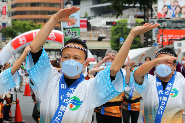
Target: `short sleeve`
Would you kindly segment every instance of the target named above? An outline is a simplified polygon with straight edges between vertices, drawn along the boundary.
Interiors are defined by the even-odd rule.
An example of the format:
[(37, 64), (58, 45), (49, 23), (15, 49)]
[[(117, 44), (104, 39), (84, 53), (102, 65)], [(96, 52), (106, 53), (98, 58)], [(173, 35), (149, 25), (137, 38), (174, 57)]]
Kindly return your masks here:
[(90, 105), (89, 106), (90, 110), (94, 108), (102, 105), (109, 101), (113, 98), (119, 94), (124, 91), (125, 85), (125, 81), (124, 76), (121, 70), (118, 72), (114, 80), (111, 83), (110, 72), (110, 67), (111, 66), (107, 67), (98, 74), (97, 75), (94, 79), (89, 81), (89, 87), (88, 85), (89, 90), (88, 95), (88, 99), (87, 99)]
[(30, 52), (27, 58), (26, 65), (29, 75), (31, 79), (34, 84), (35, 88), (34, 90), (38, 92), (37, 93), (40, 97), (44, 97), (43, 96), (48, 86), (52, 84), (49, 83), (56, 82), (56, 81), (51, 80), (56, 78), (57, 78), (57, 79), (61, 77), (57, 71), (56, 73), (56, 71), (52, 66), (49, 59), (47, 54), (45, 50), (43, 49), (42, 53), (38, 61), (37, 61), (35, 65), (34, 64), (31, 53)]
[(12, 75), (11, 70), (12, 67), (4, 71), (0, 74), (0, 95), (1, 95), (6, 92), (18, 85), (19, 85), (20, 79), (18, 72), (17, 72)]
[(145, 96), (146, 91), (148, 87), (148, 76), (150, 76), (150, 74), (146, 74), (144, 77), (144, 81), (143, 81), (142, 85), (137, 84), (135, 81), (134, 74), (138, 67), (134, 69), (134, 70), (131, 74), (130, 80), (132, 84), (134, 81), (134, 85), (137, 92), (143, 97)]

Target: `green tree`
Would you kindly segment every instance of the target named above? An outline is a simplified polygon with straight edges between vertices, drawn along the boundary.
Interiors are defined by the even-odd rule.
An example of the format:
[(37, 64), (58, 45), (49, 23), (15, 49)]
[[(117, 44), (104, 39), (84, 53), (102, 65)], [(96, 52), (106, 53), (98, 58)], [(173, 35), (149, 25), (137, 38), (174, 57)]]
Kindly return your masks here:
[[(115, 10), (117, 13), (117, 17), (120, 15), (122, 15), (122, 12), (125, 8), (125, 4), (131, 5), (129, 4), (134, 4), (133, 8), (134, 6), (135, 8), (135, 4), (139, 4), (140, 6), (139, 5), (140, 10), (142, 10), (147, 7), (151, 8), (152, 0), (102, 0), (103, 3), (111, 3), (111, 5), (107, 6), (113, 9), (111, 10)], [(157, 0), (153, 0), (153, 2), (157, 2)]]
[(6, 38), (10, 38), (12, 39), (19, 35), (21, 33), (27, 32), (33, 30), (37, 29), (41, 29), (42, 27), (42, 25), (40, 24), (35, 23), (37, 22), (29, 21), (12, 21), (12, 25), (8, 27), (4, 28), (1, 30), (0, 29), (0, 33), (2, 33)]
[[(121, 49), (122, 44), (120, 44), (119, 39), (121, 36), (122, 38), (122, 28), (123, 30), (123, 37), (126, 41), (127, 36), (128, 36), (130, 31), (132, 30), (130, 29), (129, 28), (128, 30), (127, 25), (121, 25), (123, 26), (118, 25), (120, 26), (112, 26), (111, 29), (111, 41), (110, 39), (111, 48), (117, 51), (119, 51), (120, 47)], [(142, 45), (140, 41), (140, 37), (139, 35), (135, 37), (133, 42), (131, 46), (131, 49), (140, 48), (142, 48), (143, 47), (143, 43)], [(127, 23), (127, 19), (123, 19), (116, 22), (117, 23), (122, 23), (126, 24)], [(143, 20), (140, 19), (136, 19), (136, 23), (141, 23)]]

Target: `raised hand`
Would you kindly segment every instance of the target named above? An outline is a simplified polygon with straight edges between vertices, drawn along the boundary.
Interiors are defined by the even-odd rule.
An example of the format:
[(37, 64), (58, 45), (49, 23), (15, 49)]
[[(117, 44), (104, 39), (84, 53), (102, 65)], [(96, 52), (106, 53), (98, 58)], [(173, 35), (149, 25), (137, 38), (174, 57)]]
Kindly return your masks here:
[(93, 74), (100, 71), (104, 69), (105, 68), (100, 68), (100, 70), (97, 66), (97, 68), (92, 68), (89, 72), (89, 74)]
[(74, 7), (62, 9), (55, 14), (54, 15), (54, 19), (58, 22), (70, 22), (74, 24), (75, 22), (76, 24), (76, 21), (72, 19), (69, 18), (70, 15), (76, 12), (80, 9), (80, 7), (72, 6)]
[(29, 44), (24, 50), (24, 53), (28, 54), (31, 50), (31, 48)]
[(179, 59), (177, 57), (169, 56), (164, 56), (166, 57), (161, 57), (156, 59), (158, 63), (156, 64), (164, 64), (173, 63), (173, 61)]
[(130, 64), (130, 58), (128, 56), (127, 59), (126, 66), (129, 66)]
[(144, 33), (153, 29), (161, 25), (156, 23), (157, 24), (150, 23), (152, 24), (145, 23), (147, 24), (145, 24), (142, 26), (138, 26), (132, 29), (130, 33), (135, 37), (136, 36), (140, 34)]
[(132, 67), (136, 64), (134, 63), (136, 62), (132, 61), (129, 66), (130, 67)]
[(102, 60), (103, 64), (104, 63), (112, 56), (105, 56)]
[(146, 55), (146, 53), (143, 53), (142, 56)]

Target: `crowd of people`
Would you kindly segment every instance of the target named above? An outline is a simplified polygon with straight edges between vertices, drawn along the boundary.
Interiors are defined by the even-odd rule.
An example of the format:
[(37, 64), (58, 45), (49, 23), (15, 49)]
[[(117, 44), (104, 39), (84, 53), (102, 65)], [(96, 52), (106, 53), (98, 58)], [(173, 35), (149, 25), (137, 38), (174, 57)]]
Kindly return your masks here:
[[(19, 75), (17, 71), (20, 68), (19, 72), (22, 77), (29, 74), (30, 80), (30, 85), (35, 95), (35, 103), (33, 116), (36, 122), (45, 123), (91, 123), (93, 120), (93, 112), (96, 112), (96, 119), (97, 123), (129, 123), (131, 118), (131, 123), (137, 123), (141, 108), (143, 111), (143, 121), (146, 123), (175, 123), (182, 122), (182, 114), (184, 107), (185, 99), (182, 94), (185, 90), (185, 81), (184, 76), (185, 58), (182, 59), (181, 64), (177, 59), (177, 55), (172, 48), (164, 48), (156, 52), (154, 60), (149, 57), (145, 57), (145, 63), (141, 63), (142, 58), (145, 54), (144, 52), (138, 60), (138, 64), (130, 60), (128, 55), (133, 39), (138, 35), (144, 33), (160, 26), (159, 24), (149, 24), (147, 23), (142, 26), (138, 26), (132, 29), (126, 39), (119, 52), (112, 50), (107, 50), (104, 58), (91, 68), (89, 68), (89, 61), (87, 60), (88, 48), (85, 42), (79, 39), (72, 38), (67, 41), (61, 49), (61, 60), (50, 61), (48, 55), (42, 46), (43, 46), (49, 34), (58, 22), (67, 22), (74, 23), (76, 22), (68, 17), (81, 8), (75, 7), (63, 9), (54, 14), (39, 32), (30, 45), (26, 47), (23, 53), (15, 63), (13, 66), (2, 71), (0, 75), (1, 79), (0, 84), (0, 95), (2, 95), (11, 89), (19, 85)], [(22, 72), (25, 68), (20, 66), (26, 57), (26, 72)], [(140, 108), (140, 100), (143, 99), (144, 105)]]
[[(158, 12), (158, 17), (163, 17), (170, 18), (174, 17), (172, 18), (185, 18), (185, 5), (181, 6), (183, 5), (180, 5), (179, 0), (170, 0), (170, 4), (169, 5), (167, 4), (166, 3), (167, 0), (163, 0), (163, 4), (161, 5), (163, 5), (162, 10)], [(160, 4), (159, 6), (161, 6)]]

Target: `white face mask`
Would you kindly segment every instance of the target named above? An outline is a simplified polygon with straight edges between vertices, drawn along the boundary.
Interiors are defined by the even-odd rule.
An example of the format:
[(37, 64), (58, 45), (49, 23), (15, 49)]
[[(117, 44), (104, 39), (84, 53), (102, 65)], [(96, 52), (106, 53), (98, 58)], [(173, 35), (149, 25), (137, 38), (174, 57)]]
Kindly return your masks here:
[(185, 64), (185, 61), (182, 61), (182, 64)]

